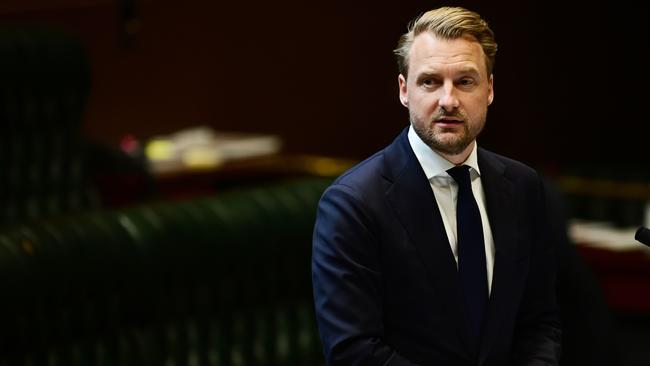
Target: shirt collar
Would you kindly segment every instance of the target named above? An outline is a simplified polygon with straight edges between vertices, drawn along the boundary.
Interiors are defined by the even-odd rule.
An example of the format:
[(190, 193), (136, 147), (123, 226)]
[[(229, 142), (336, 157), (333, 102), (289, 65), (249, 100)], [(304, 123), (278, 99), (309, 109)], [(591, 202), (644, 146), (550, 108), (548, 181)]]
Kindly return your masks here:
[[(429, 180), (437, 176), (449, 176), (446, 172), (449, 169), (455, 166), (455, 165), (447, 160), (431, 148), (417, 135), (412, 126), (409, 126), (408, 139), (416, 157), (423, 169), (427, 178)], [(471, 153), (463, 164), (470, 166), (477, 176), (480, 176), (480, 170), (478, 165), (477, 152), (477, 144), (475, 143)]]

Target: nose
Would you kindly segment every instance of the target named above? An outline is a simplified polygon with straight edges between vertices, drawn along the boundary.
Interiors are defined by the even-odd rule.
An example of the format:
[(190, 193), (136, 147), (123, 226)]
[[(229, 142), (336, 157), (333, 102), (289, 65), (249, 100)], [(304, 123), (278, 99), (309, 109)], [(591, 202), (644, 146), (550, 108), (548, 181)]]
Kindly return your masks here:
[(441, 90), (442, 94), (439, 99), (439, 106), (447, 111), (451, 111), (459, 107), (459, 101), (457, 97), (455, 88), (453, 83), (446, 82)]

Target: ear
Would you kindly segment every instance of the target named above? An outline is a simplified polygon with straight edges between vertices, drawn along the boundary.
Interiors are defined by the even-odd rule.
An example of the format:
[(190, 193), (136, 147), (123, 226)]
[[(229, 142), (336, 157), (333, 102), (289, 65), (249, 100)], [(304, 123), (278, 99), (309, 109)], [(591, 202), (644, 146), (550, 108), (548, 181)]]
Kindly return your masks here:
[(494, 99), (494, 78), (493, 74), (491, 74), (489, 79), (489, 83), (488, 87), (489, 89), (488, 101), (488, 105), (491, 105)]
[(399, 93), (399, 98), (402, 105), (408, 108), (408, 96), (407, 85), (405, 77), (401, 74), (400, 73), (398, 77)]

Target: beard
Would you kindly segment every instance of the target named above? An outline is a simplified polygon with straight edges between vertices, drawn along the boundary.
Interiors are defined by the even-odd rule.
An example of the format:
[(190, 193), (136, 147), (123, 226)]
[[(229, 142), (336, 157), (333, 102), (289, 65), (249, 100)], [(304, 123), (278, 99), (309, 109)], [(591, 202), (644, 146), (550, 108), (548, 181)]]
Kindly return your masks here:
[[(485, 125), (487, 109), (480, 115), (477, 121), (470, 121), (466, 114), (459, 110), (447, 112), (442, 108), (426, 122), (421, 120), (409, 109), (410, 120), (415, 132), (425, 144), (435, 151), (449, 155), (456, 155), (464, 151), (476, 138), (480, 133)], [(455, 117), (460, 118), (464, 121), (460, 128), (448, 129), (437, 127), (434, 122), (442, 117)]]

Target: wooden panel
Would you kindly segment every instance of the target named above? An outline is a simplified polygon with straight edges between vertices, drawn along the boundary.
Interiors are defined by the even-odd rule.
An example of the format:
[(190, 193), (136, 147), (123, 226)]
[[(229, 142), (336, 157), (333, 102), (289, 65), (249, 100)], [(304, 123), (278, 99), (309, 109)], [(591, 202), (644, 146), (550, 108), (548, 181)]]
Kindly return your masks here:
[(3, 0), (0, 9), (0, 14), (11, 14), (20, 13), (39, 12), (51, 10), (66, 10), (110, 5), (115, 4), (117, 0), (32, 0), (28, 1), (20, 0)]
[[(395, 64), (391, 51), (410, 19), (432, 5), (424, 0), (398, 5), (364, 1), (338, 1), (306, 4), (297, 0), (229, 2), (190, 0), (182, 2), (139, 0), (136, 27), (127, 36), (117, 0), (53, 0), (51, 8), (46, 0), (29, 4), (20, 0), (4, 1), (0, 21), (53, 24), (77, 34), (88, 46), (93, 65), (93, 93), (88, 107), (86, 129), (90, 137), (114, 144), (127, 132), (143, 138), (194, 125), (209, 124), (218, 129), (280, 134), (291, 151), (363, 158), (387, 144), (408, 122), (408, 113), (398, 102)], [(649, 74), (622, 75), (615, 72), (625, 70), (648, 52), (648, 42), (643, 42), (643, 13), (599, 7), (583, 8), (562, 3), (562, 12), (557, 12), (552, 3), (537, 4), (500, 2), (481, 5), (479, 1), (466, 1), (465, 6), (479, 11), (491, 22), (500, 45), (495, 71), (496, 102), (491, 106), (487, 126), (479, 141), (481, 145), (532, 164), (611, 160), (638, 160), (647, 164), (643, 137), (644, 93), (634, 91), (640, 85), (647, 85)], [(599, 35), (583, 38), (584, 33)], [(600, 109), (609, 106), (608, 114)]]

